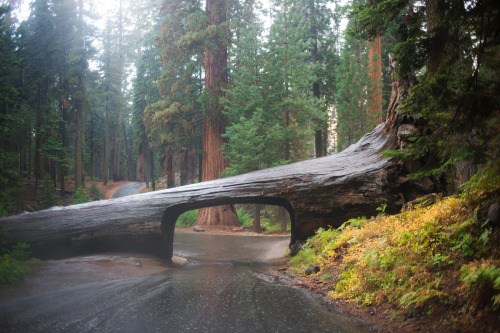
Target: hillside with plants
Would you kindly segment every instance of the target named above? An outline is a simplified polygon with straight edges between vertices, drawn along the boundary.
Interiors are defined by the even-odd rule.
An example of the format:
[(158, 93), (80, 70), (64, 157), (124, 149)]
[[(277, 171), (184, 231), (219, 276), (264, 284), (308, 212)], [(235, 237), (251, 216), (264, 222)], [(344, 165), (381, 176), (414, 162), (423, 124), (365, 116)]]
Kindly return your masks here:
[(498, 327), (500, 310), (500, 182), (499, 161), (481, 170), (465, 185), (460, 195), (445, 197), (439, 195), (429, 196), (410, 204), (398, 215), (386, 216), (381, 206), (379, 216), (370, 218), (361, 217), (347, 221), (338, 229), (322, 229), (304, 245), (302, 251), (288, 262), (292, 273), (308, 275), (309, 284), (320, 283), (323, 291), (328, 297), (354, 302), (362, 307), (376, 308), (383, 307), (377, 314), (389, 317), (396, 323), (408, 328), (421, 321), (426, 322), (426, 330), (439, 330), (445, 327), (458, 330), (494, 332)]

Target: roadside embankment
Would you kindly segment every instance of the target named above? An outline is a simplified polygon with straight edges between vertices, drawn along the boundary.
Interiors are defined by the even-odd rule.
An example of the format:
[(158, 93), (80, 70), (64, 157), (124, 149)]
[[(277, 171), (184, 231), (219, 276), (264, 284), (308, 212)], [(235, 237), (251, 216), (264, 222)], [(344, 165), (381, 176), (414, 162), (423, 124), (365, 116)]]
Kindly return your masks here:
[(457, 197), (429, 198), (409, 207), (398, 215), (388, 216), (381, 213), (378, 217), (369, 219), (361, 218), (349, 220), (338, 229), (320, 230), (304, 246), (302, 251), (289, 262), (288, 272), (294, 280), (312, 291), (318, 292), (347, 312), (364, 319), (385, 331), (419, 331), (497, 332), (500, 325), (500, 229), (498, 217), (494, 212), (500, 197), (500, 177), (497, 166), (481, 172), (465, 185), (463, 194)]

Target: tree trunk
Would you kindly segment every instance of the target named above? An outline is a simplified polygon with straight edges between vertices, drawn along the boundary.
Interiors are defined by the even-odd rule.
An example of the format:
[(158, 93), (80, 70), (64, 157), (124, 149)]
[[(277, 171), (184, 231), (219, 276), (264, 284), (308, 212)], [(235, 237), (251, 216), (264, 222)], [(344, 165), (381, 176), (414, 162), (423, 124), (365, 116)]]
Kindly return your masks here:
[(188, 154), (188, 167), (187, 184), (192, 184), (195, 182), (197, 167), (197, 161), (198, 161), (195, 147), (191, 144), (190, 143)]
[(94, 116), (91, 112), (90, 119), (90, 180), (93, 181), (95, 176), (94, 156)]
[[(67, 147), (66, 140), (67, 142), (66, 135), (66, 117), (65, 106), (63, 102), (63, 101), (60, 102), (61, 118), (62, 120), (59, 125), (59, 131), (61, 135), (61, 142), (63, 147)], [(60, 161), (59, 164), (59, 173), (60, 191), (63, 195), (65, 192), (65, 173), (66, 169), (64, 161)], [(65, 158), (65, 156), (61, 156), (61, 160)]]
[[(366, 114), (365, 105), (363, 97), (363, 94), (365, 90), (364, 84), (360, 84), (359, 89), (359, 94), (360, 98), (359, 109), (360, 120), (359, 129), (361, 133), (365, 133), (366, 121)], [(363, 51), (363, 47), (360, 42), (358, 51), (360, 64), (363, 64), (363, 58), (364, 60)], [(360, 82), (363, 82), (363, 71), (359, 71), (359, 78)], [(356, 139), (353, 138), (352, 143), (354, 143)], [(358, 137), (359, 133), (356, 133), (356, 137)]]
[(43, 176), (43, 165), (42, 160), (41, 151), (43, 147), (43, 140), (42, 129), (44, 122), (44, 113), (46, 106), (45, 100), (47, 99), (48, 87), (47, 89), (46, 84), (43, 83), (38, 86), (36, 99), (37, 100), (35, 114), (35, 142), (34, 163), (33, 167), (35, 179), (35, 190), (38, 190), (39, 181)]
[(122, 180), (120, 164), (121, 160), (120, 158), (121, 153), (120, 148), (120, 141), (119, 128), (117, 128), (115, 133), (115, 137), (114, 141), (115, 143), (114, 148), (113, 169), (113, 179), (114, 181), (118, 181)]
[[(204, 123), (204, 140), (203, 144), (204, 152), (202, 166), (202, 181), (206, 181), (220, 178), (220, 174), (224, 171), (227, 163), (221, 151), (223, 144), (223, 140), (221, 136), (224, 132), (225, 128), (225, 117), (221, 114), (222, 108), (219, 99), (225, 96), (224, 90), (227, 86), (228, 81), (227, 70), (227, 42), (216, 38), (211, 45), (205, 48), (205, 87), (207, 90), (208, 96), (207, 109), (209, 114), (205, 116)], [(221, 207), (213, 207), (200, 209), (196, 224), (203, 225), (231, 225), (238, 226), (239, 224), (237, 216), (234, 207), (226, 205)], [(206, 0), (206, 8), (209, 24), (218, 27), (226, 22), (226, 15), (228, 4), (227, 0)]]
[(76, 124), (75, 145), (75, 190), (82, 186), (82, 178), (83, 174), (82, 165), (82, 151), (83, 139), (84, 113), (83, 100), (79, 99), (75, 103), (77, 114)]
[(286, 209), (282, 207), (279, 207), (280, 216), (281, 220), (281, 230), (282, 232), (286, 232), (287, 231), (288, 221), (288, 215)]
[(262, 231), (260, 220), (260, 215), (261, 205), (259, 204), (254, 204), (253, 215), (253, 231), (257, 233), (261, 233)]
[[(106, 95), (105, 102), (105, 133), (104, 154), (103, 176), (103, 185), (107, 185), (108, 181), (109, 163), (109, 109), (109, 101), (107, 96)], [(106, 87), (106, 91), (108, 91), (110, 87)]]
[[(208, 119), (205, 120), (204, 143), (204, 151), (202, 173), (202, 181), (206, 181), (220, 178), (220, 173), (225, 169), (225, 160), (220, 149), (222, 148), (223, 143), (220, 130), (210, 125)], [(231, 204), (222, 206), (205, 208), (200, 209), (196, 223), (199, 225), (214, 225), (239, 226), (239, 222), (234, 208)]]
[(174, 188), (175, 186), (175, 176), (173, 162), (172, 148), (167, 148), (165, 152), (165, 156), (164, 165), (166, 173), (167, 181), (167, 188)]
[(444, 0), (425, 0), (426, 7), (427, 21), (427, 31), (431, 38), (430, 50), (427, 63), (427, 73), (435, 73), (442, 63), (446, 53), (447, 37), (447, 31), (448, 27), (442, 23), (442, 15), (440, 11), (440, 7)]
[(128, 181), (132, 181), (132, 177), (131, 158), (131, 151), (130, 151), (128, 142), (127, 137), (126, 129), (124, 121), (121, 122), (123, 135), (124, 140), (126, 157), (128, 172)]
[(150, 148), (150, 155), (149, 153), (150, 159), (150, 175), (151, 185), (152, 191), (155, 191), (155, 173), (154, 152), (152, 148)]
[[(310, 18), (310, 33), (312, 40), (311, 59), (314, 69), (317, 65), (318, 53), (318, 36), (317, 15), (315, 7), (315, 0), (308, 0), (308, 14)], [(325, 139), (326, 137), (325, 133), (326, 131), (326, 124), (317, 124), (318, 128), (315, 132), (315, 157), (321, 157), (326, 156), (327, 144)], [(313, 97), (320, 99), (320, 85), (319, 81), (314, 81), (312, 87)]]
[(86, 92), (84, 80), (84, 73), (86, 69), (85, 47), (83, 26), (84, 22), (83, 11), (83, 0), (79, 0), (78, 14), (79, 18), (78, 27), (80, 40), (79, 41), (83, 51), (79, 61), (79, 69), (78, 82), (75, 101), (76, 115), (76, 125), (75, 148), (75, 190), (84, 185), (82, 182), (84, 176), (83, 171), (83, 156), (84, 132), (85, 120), (86, 104), (85, 100)]
[[(146, 160), (144, 151), (141, 149), (139, 154), (137, 158), (136, 167), (136, 181), (141, 182), (147, 182), (146, 171), (147, 173), (145, 162)], [(145, 186), (148, 187), (148, 185)]]
[(189, 184), (188, 177), (188, 172), (189, 150), (185, 148), (181, 150), (181, 158), (180, 165), (181, 163), (180, 170), (180, 174), (181, 186)]
[[(289, 93), (288, 92), (289, 87), (288, 86), (288, 29), (287, 12), (288, 9), (287, 4), (287, 0), (283, 1), (284, 16), (285, 14), (284, 37), (284, 43), (285, 57), (284, 62), (285, 80), (284, 84), (285, 88), (285, 92)], [(284, 158), (287, 162), (291, 160), (291, 155), (290, 142), (288, 138), (286, 138), (284, 144)], [(290, 113), (287, 106), (285, 107), (284, 114), (284, 127), (290, 127)]]

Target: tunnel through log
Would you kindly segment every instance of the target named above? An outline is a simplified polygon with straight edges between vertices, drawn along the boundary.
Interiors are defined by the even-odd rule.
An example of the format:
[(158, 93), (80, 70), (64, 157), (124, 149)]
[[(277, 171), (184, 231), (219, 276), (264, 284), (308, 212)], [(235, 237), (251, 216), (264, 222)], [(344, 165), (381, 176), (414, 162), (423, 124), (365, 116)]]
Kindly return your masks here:
[[(165, 249), (164, 256), (167, 260), (171, 260), (173, 253), (175, 226), (180, 215), (190, 210), (221, 205), (220, 202), (199, 203), (199, 204), (194, 203), (176, 206), (167, 208), (163, 214), (161, 222), (161, 231)], [(290, 216), (291, 230), (290, 246), (296, 242), (295, 233), (295, 213), (293, 207), (288, 200), (277, 197), (268, 197), (264, 198), (238, 199), (227, 199), (226, 204), (262, 204), (280, 206), (286, 209)]]

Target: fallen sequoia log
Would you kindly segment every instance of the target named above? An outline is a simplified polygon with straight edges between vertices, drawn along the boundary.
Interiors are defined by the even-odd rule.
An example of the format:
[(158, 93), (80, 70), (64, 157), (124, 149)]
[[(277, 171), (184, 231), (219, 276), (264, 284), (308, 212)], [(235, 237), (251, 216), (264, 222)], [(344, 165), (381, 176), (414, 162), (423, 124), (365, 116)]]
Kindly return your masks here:
[(120, 198), (65, 207), (54, 207), (50, 209), (31, 213), (25, 213), (0, 219), (6, 230), (10, 244), (21, 241), (31, 243), (34, 254), (42, 258), (70, 256), (81, 253), (115, 250), (146, 250), (171, 259), (173, 252), (175, 222), (181, 213), (193, 209), (224, 204), (253, 203), (280, 205), (287, 209), (291, 218), (291, 248), (313, 234), (318, 228), (337, 227), (350, 218), (375, 215), (382, 204), (387, 204), (386, 213), (398, 212), (405, 203), (433, 190), (433, 184), (429, 179), (419, 183), (408, 182), (403, 175), (409, 170), (407, 164), (383, 156), (381, 151), (400, 148), (402, 136), (396, 135), (403, 122), (395, 111), (398, 107), (400, 98), (406, 93), (408, 85), (403, 82), (395, 81), (386, 123), (380, 125), (372, 132), (364, 136), (358, 143), (335, 155), (253, 172), (237, 176), (164, 190)]
[(31, 213), (25, 213), (0, 219), (6, 230), (9, 241), (13, 243), (21, 241), (30, 243), (35, 254), (41, 257), (58, 257), (93, 251), (120, 250), (135, 250), (140, 246), (168, 258), (172, 257), (174, 228), (178, 215), (192, 209), (231, 203), (256, 203), (280, 205), (287, 209), (292, 220), (291, 245), (304, 240), (311, 235), (320, 227), (336, 227), (348, 219), (364, 215), (375, 215), (377, 207), (387, 203), (386, 212), (397, 212), (408, 199), (404, 191), (404, 180), (399, 175), (400, 164), (393, 159), (385, 158), (380, 152), (394, 146), (394, 135), (385, 132), (382, 124), (357, 143), (339, 154), (207, 182), (120, 198), (64, 207), (58, 207)]

